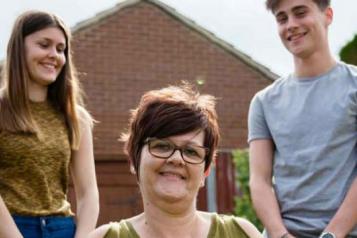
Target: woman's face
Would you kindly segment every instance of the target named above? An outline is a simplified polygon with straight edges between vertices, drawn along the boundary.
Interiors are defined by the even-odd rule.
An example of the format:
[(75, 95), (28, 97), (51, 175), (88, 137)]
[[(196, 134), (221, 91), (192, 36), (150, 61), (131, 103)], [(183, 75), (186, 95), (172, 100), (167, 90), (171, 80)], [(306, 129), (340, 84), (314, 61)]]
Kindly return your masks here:
[(60, 29), (56, 27), (49, 27), (35, 32), (25, 37), (25, 56), (28, 70), (31, 82), (29, 83), (36, 84), (42, 86), (47, 86), (55, 81), (62, 69), (66, 61), (65, 53), (66, 45), (66, 41), (64, 33)]
[[(150, 154), (148, 142), (142, 149), (141, 158), (139, 183), (144, 202), (149, 201), (153, 202), (166, 201), (172, 203), (185, 200), (190, 204), (195, 201), (199, 188), (204, 185), (204, 162), (197, 164), (186, 163), (182, 158), (180, 150), (176, 150), (169, 158), (165, 159), (152, 155), (155, 148), (154, 146), (162, 146), (157, 149), (165, 149), (163, 141), (162, 144), (151, 144), (151, 152)], [(178, 146), (186, 151), (182, 153), (184, 156), (202, 156), (202, 150), (194, 150), (203, 146), (204, 138), (204, 131), (193, 131), (193, 132), (161, 139), (162, 140), (168, 142), (173, 146)], [(201, 153), (200, 155), (196, 152)]]

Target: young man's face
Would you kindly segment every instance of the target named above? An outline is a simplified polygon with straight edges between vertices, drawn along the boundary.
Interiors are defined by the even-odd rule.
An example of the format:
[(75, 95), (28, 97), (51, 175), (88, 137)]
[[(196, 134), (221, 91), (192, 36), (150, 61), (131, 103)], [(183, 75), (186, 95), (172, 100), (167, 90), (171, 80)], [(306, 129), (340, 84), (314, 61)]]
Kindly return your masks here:
[(273, 11), (278, 25), (278, 29), (280, 37), (284, 45), (295, 57), (306, 58), (317, 52), (327, 50), (328, 45), (327, 42), (327, 27), (332, 21), (332, 10), (329, 6), (325, 10), (321, 10), (313, 0), (281, 0), (277, 6)]

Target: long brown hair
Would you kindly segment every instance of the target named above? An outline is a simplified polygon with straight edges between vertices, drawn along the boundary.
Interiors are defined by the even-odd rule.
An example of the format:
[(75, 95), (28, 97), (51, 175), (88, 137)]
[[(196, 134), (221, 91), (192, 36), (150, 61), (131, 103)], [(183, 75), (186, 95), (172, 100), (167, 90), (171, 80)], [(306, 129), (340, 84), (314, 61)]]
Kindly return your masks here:
[[(65, 52), (66, 62), (57, 78), (55, 82), (49, 85), (47, 98), (54, 108), (63, 114), (69, 133), (70, 142), (73, 149), (78, 149), (80, 138), (80, 130), (79, 121), (83, 113), (78, 114), (78, 109), (82, 108), (83, 103), (82, 96), (78, 83), (76, 70), (72, 62), (71, 51), (71, 36), (70, 31), (59, 17), (51, 13), (40, 11), (27, 11), (20, 15), (17, 19), (14, 25), (7, 48), (7, 55), (4, 68), (2, 70), (2, 85), (0, 93), (0, 131), (31, 133), (37, 133), (37, 127), (31, 115), (28, 91), (29, 72), (26, 65), (24, 39), (29, 35), (40, 30), (50, 27), (56, 27), (62, 31), (66, 40), (66, 47)], [(83, 108), (85, 114), (89, 115)]]

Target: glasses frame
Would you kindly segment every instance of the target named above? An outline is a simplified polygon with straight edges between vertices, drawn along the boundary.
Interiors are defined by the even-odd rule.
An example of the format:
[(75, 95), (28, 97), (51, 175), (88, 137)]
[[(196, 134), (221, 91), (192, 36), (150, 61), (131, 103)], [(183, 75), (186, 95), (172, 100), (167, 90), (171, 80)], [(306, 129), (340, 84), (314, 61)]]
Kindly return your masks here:
[[(167, 159), (171, 157), (177, 150), (179, 150), (181, 157), (184, 161), (190, 164), (200, 164), (206, 161), (206, 158), (210, 151), (210, 149), (206, 147), (197, 145), (195, 145), (193, 146), (205, 149), (205, 155), (202, 160), (198, 162), (194, 162), (188, 161), (186, 160), (182, 150), (188, 144), (186, 144), (182, 146), (178, 146), (172, 142), (167, 140), (154, 137), (149, 137), (145, 140), (146, 141), (143, 143), (148, 145), (148, 150), (151, 155), (157, 158), (163, 159)], [(150, 147), (149, 143), (154, 140), (160, 140), (167, 141), (174, 146), (174, 148), (172, 152), (169, 156), (159, 156), (155, 154), (152, 153)]]

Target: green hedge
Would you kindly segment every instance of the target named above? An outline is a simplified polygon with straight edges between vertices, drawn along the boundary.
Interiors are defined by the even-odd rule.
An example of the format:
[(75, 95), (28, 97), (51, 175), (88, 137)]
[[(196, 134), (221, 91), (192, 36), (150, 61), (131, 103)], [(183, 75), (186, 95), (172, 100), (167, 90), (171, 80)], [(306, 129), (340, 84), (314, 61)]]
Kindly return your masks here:
[(341, 50), (339, 55), (340, 55), (341, 60), (347, 63), (357, 65), (357, 35), (355, 35), (353, 39), (344, 46)]
[(247, 149), (244, 150), (235, 150), (233, 153), (233, 159), (236, 169), (236, 181), (239, 187), (239, 191), (241, 192), (241, 196), (237, 196), (235, 199), (235, 207), (234, 214), (238, 216), (243, 217), (250, 221), (262, 232), (263, 227), (254, 210), (251, 200), (249, 185), (249, 154)]

